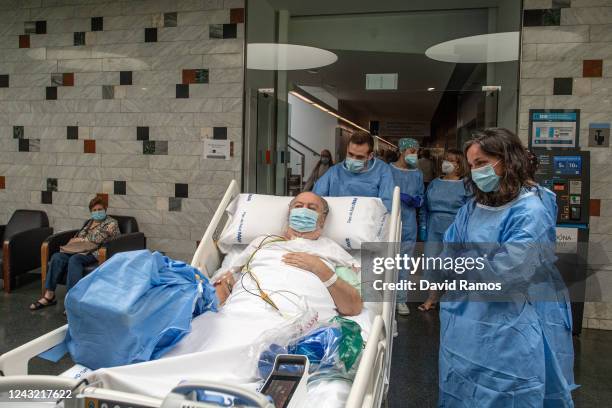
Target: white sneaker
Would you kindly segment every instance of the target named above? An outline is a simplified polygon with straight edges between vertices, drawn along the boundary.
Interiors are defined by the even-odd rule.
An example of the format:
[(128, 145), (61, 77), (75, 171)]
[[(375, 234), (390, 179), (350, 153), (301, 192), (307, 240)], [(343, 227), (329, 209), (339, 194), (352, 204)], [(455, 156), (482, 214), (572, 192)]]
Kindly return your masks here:
[(392, 325), (393, 333), (393, 338), (394, 338), (398, 337), (399, 333), (398, 332), (397, 325), (397, 321), (395, 318)]
[(401, 302), (397, 304), (397, 313), (401, 316), (406, 316), (410, 314), (410, 310), (408, 305), (404, 302)]

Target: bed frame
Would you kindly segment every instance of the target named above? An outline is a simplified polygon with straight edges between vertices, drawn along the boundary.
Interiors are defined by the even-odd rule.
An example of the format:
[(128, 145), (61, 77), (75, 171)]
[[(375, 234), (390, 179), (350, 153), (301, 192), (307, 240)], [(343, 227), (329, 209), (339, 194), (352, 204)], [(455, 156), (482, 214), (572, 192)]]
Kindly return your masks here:
[[(353, 408), (369, 408), (380, 407), (386, 400), (389, 382), (394, 328), (395, 296), (386, 296), (382, 306), (378, 308), (347, 400), (346, 407)], [(22, 388), (29, 384), (38, 384), (44, 376), (28, 376), (28, 362), (32, 358), (62, 342), (66, 334), (68, 326), (67, 324), (0, 356), (0, 391), (21, 384)], [(194, 255), (191, 264), (209, 276), (218, 269), (223, 257), (216, 244), (218, 237), (228, 221), (226, 209), (233, 199), (240, 194), (240, 188), (234, 179), (226, 191)], [(401, 234), (400, 191), (397, 186), (393, 193), (393, 201), (387, 242), (396, 243), (389, 246), (388, 256), (392, 257), (398, 251)], [(397, 270), (386, 270), (385, 282), (397, 282)], [(96, 394), (107, 394), (109, 397), (126, 394), (111, 390), (96, 389)], [(152, 400), (143, 396), (133, 395), (134, 399)], [(58, 380), (58, 377), (47, 376)]]

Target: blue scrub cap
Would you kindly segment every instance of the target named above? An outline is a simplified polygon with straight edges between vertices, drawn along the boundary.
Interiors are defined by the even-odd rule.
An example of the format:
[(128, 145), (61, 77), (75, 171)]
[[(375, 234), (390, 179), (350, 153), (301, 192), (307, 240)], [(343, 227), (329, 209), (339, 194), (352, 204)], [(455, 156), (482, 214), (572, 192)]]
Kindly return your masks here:
[(413, 148), (418, 148), (420, 143), (416, 140), (412, 138), (403, 138), (401, 139), (400, 139), (398, 144), (399, 150), (400, 152), (406, 150), (404, 149)]

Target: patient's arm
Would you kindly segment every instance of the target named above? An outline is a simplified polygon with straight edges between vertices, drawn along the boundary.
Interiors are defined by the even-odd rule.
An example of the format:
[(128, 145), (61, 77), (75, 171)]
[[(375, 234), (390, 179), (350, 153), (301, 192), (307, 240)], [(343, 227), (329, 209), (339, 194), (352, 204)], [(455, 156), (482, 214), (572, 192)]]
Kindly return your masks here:
[(232, 291), (235, 281), (231, 272), (227, 272), (220, 276), (215, 280), (214, 285), (216, 292), (217, 297), (220, 305), (223, 305), (227, 299), (230, 295)]
[[(337, 279), (335, 283), (328, 288), (337, 309), (340, 314), (349, 316), (358, 315), (362, 309), (362, 300), (357, 290), (342, 279)], [(335, 274), (319, 257), (303, 252), (288, 253), (283, 257), (283, 261), (289, 265), (297, 267), (311, 272), (318, 276), (320, 280), (324, 282), (328, 280)]]

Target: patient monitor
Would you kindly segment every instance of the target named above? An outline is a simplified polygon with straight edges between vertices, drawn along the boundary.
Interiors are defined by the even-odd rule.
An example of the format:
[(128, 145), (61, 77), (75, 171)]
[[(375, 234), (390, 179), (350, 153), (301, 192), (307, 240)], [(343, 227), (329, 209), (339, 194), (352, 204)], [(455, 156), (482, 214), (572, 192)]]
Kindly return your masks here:
[(275, 408), (297, 408), (302, 407), (307, 395), (307, 385), (309, 374), (309, 361), (307, 357), (303, 355), (289, 355), (281, 354), (276, 356), (273, 370), (259, 392), (272, 398)]

